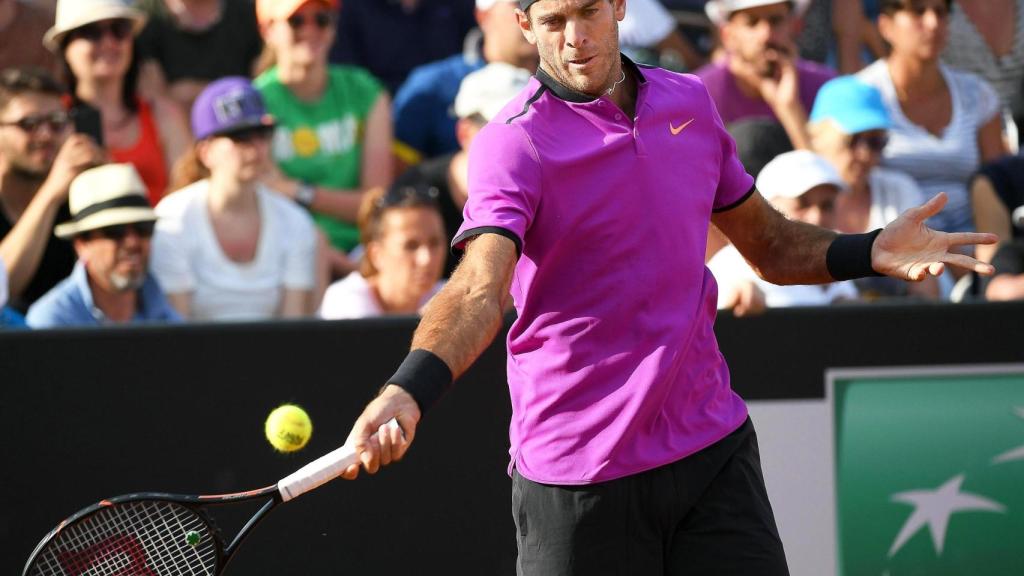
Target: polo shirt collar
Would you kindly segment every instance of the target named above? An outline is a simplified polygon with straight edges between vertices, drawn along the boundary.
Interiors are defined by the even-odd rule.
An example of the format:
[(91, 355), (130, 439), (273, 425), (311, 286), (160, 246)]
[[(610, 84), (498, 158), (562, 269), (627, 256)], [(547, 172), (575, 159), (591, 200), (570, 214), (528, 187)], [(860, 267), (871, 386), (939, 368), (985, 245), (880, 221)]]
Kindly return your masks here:
[[(535, 75), (539, 82), (559, 98), (566, 101), (576, 103), (585, 103), (592, 102), (600, 98), (578, 92), (564, 85), (555, 79), (538, 66)], [(639, 66), (626, 56), (620, 53), (620, 56), (623, 67), (631, 72), (637, 80), (640, 85), (646, 84), (646, 79)]]
[[(95, 305), (88, 279), (88, 274), (84, 262), (78, 260), (71, 274), (71, 281), (77, 290), (85, 309), (100, 323), (105, 323), (107, 318), (104, 312)], [(148, 272), (143, 285), (137, 292), (138, 298), (136, 313), (132, 316), (134, 320), (156, 318), (159, 311), (155, 304), (159, 299), (160, 289)]]

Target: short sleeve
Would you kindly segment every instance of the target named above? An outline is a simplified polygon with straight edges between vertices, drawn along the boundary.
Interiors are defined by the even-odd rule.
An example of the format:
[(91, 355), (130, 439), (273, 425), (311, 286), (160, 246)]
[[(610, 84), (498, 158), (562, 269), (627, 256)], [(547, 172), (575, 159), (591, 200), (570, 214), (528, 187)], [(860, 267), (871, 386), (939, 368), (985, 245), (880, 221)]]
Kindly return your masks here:
[[(194, 235), (188, 233), (184, 210), (177, 210), (185, 207), (178, 205), (170, 207), (165, 199), (156, 208), (159, 219), (156, 225), (152, 243), (150, 266), (152, 272), (165, 292), (171, 294), (187, 293), (195, 290), (196, 280), (188, 256), (189, 239)], [(172, 196), (167, 199), (178, 200)]]
[(284, 239), (287, 243), (283, 282), (284, 288), (296, 290), (311, 290), (315, 285), (316, 242), (316, 231), (311, 217), (297, 208), (296, 212), (289, 218), (288, 236)]
[(965, 109), (973, 112), (976, 116), (975, 127), (980, 127), (988, 122), (995, 116), (1000, 113), (1001, 105), (998, 95), (993, 87), (986, 81), (980, 77), (970, 73), (959, 72), (959, 85), (961, 97), (965, 100), (964, 105)]
[(468, 240), (480, 234), (495, 233), (508, 237), (515, 242), (519, 253), (523, 252), (523, 241), (533, 221), (539, 203), (543, 180), (538, 155), (524, 130), (517, 124), (489, 123), (474, 140), (469, 159), (469, 197), (463, 212), (463, 222), (452, 243), (453, 252), (461, 252)]
[(754, 178), (747, 173), (738, 156), (735, 141), (728, 132), (709, 93), (703, 88), (714, 124), (714, 137), (717, 138), (720, 151), (720, 175), (713, 205), (713, 212), (723, 212), (742, 204), (754, 191)]

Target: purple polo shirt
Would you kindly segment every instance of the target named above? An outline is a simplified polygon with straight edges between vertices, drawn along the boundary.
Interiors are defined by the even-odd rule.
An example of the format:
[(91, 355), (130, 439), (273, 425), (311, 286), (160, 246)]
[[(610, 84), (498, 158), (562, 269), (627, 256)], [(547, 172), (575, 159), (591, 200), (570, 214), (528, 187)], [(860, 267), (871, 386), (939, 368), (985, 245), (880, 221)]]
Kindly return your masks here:
[[(695, 72), (705, 84), (716, 106), (723, 121), (728, 125), (735, 121), (750, 118), (777, 118), (770, 107), (763, 99), (748, 96), (740, 90), (733, 75), (728, 69), (725, 61), (705, 65)], [(813, 106), (814, 100), (821, 86), (837, 74), (830, 68), (807, 60), (797, 59), (795, 65), (797, 69), (799, 86), (799, 96), (805, 110), (809, 114)]]
[(746, 406), (730, 388), (728, 371), (713, 332), (718, 287), (703, 261), (711, 211), (728, 209), (743, 202), (753, 190), (753, 181), (736, 158), (734, 146), (699, 78), (638, 66), (624, 58), (623, 62), (640, 76), (636, 121), (629, 118), (605, 96), (595, 100), (567, 89), (541, 71), (513, 101), (477, 135), (470, 152), (470, 192), (463, 223), (452, 245), (458, 249), (477, 234), (497, 233), (513, 239), (521, 251), (510, 290), (519, 316), (508, 333), (508, 376), (513, 412), (510, 428), (512, 465), (527, 479), (550, 484), (586, 484), (619, 478), (670, 463), (709, 446), (738, 428), (746, 420)]

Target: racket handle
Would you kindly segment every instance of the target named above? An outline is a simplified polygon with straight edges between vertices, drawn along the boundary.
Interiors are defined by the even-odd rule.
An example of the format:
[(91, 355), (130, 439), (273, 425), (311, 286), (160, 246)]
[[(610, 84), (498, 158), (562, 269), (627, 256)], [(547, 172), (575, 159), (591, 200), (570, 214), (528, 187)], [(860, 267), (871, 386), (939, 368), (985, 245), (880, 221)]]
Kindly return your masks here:
[[(282, 497), (282, 501), (286, 502), (314, 489), (340, 476), (348, 467), (357, 462), (356, 450), (347, 443), (339, 448), (311, 462), (278, 482), (278, 489)], [(392, 430), (400, 428), (396, 420), (393, 418), (379, 428)]]

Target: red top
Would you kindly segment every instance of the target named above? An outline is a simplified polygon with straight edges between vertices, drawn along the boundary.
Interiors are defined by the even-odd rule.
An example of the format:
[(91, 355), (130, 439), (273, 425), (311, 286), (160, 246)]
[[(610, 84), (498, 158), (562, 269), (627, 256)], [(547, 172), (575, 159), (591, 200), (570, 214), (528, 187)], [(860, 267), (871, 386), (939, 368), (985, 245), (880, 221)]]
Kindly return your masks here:
[(162, 147), (150, 106), (142, 100), (138, 100), (138, 110), (140, 129), (140, 136), (132, 147), (118, 149), (110, 148), (109, 152), (113, 161), (120, 163), (130, 163), (136, 168), (147, 188), (149, 201), (151, 205), (155, 206), (163, 196), (169, 183), (168, 173)]

